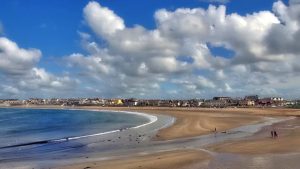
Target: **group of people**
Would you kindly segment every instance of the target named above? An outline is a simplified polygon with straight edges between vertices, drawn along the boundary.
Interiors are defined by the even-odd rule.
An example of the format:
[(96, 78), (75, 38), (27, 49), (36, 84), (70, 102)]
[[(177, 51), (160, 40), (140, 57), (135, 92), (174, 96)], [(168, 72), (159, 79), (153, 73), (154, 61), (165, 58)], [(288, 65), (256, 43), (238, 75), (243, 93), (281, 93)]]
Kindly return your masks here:
[(277, 131), (273, 129), (271, 132), (271, 137), (273, 138), (277, 138), (278, 136), (278, 135)]

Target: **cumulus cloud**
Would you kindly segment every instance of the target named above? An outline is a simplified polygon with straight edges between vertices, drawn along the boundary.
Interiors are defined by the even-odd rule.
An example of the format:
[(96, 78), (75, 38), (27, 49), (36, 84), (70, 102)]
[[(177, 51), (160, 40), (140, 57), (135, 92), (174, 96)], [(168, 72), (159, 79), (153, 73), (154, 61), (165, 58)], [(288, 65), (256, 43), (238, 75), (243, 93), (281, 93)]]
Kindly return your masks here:
[(16, 88), (12, 86), (3, 85), (1, 86), (3, 90), (2, 91), (2, 92), (7, 93), (7, 94), (17, 96), (15, 95), (19, 94), (20, 91)]
[(37, 49), (23, 49), (19, 47), (16, 43), (4, 37), (0, 37), (0, 59), (1, 57), (0, 64), (0, 71), (3, 72), (11, 74), (26, 74), (40, 59), (41, 55), (41, 51)]
[(38, 68), (34, 67), (26, 76), (26, 78), (24, 78), (19, 82), (19, 86), (24, 89), (31, 90), (39, 89), (42, 90), (62, 90), (67, 89), (72, 86), (73, 88), (74, 86), (74, 80), (72, 80), (67, 76), (57, 77), (52, 74), (48, 72), (44, 69), (42, 68)]
[(281, 24), (274, 25), (270, 31), (268, 33), (267, 37), (265, 38), (265, 42), (266, 42), (268, 46), (269, 52), (275, 55), (277, 54), (283, 58), (288, 54), (299, 54), (300, 52), (299, 46), (300, 48), (300, 46), (298, 42), (300, 38), (300, 4), (286, 6), (283, 2), (279, 1), (275, 3), (274, 2), (273, 9), (274, 11), (277, 15), (281, 22)]
[(299, 0), (290, 0), (289, 3), (289, 4), (293, 5), (294, 4), (299, 4), (300, 2)]
[(45, 97), (60, 95), (63, 91), (65, 95), (69, 89), (75, 88), (76, 84), (78, 83), (76, 79), (71, 79), (68, 75), (58, 76), (52, 74), (48, 72), (42, 68), (38, 68), (37, 65), (41, 58), (42, 54), (41, 50), (35, 49), (26, 49), (19, 47), (17, 43), (9, 39), (4, 37), (0, 37), (0, 76), (1, 80), (0, 98), (16, 98), (35, 97), (33, 96), (40, 97), (42, 96)]
[(114, 33), (119, 30), (123, 30), (125, 26), (123, 20), (119, 17), (111, 10), (105, 7), (103, 7), (98, 3), (94, 1), (92, 1), (88, 3), (84, 9), (84, 16), (86, 20), (89, 25), (94, 31), (96, 33), (101, 36), (108, 36)]
[[(136, 96), (147, 97), (172, 97), (224, 95), (240, 95), (256, 93), (266, 95), (275, 94), (282, 94), (289, 88), (293, 88), (292, 83), (300, 84), (291, 78), (300, 78), (297, 73), (300, 69), (299, 61), (299, 34), (300, 8), (297, 0), (291, 0), (288, 5), (280, 1), (274, 3), (272, 11), (260, 11), (242, 16), (236, 13), (228, 14), (224, 5), (216, 6), (210, 5), (208, 9), (198, 8), (179, 8), (173, 11), (169, 11), (165, 9), (160, 9), (155, 12), (154, 17), (157, 28), (149, 30), (140, 25), (126, 27), (123, 19), (111, 10), (93, 1), (87, 4), (83, 11), (83, 15), (87, 24), (98, 37), (93, 37), (89, 34), (80, 31), (83, 46), (89, 54), (73, 54), (66, 58), (72, 68), (80, 68), (79, 76), (84, 75), (84, 79), (88, 81), (89, 90), (95, 89), (100, 95), (109, 96), (127, 96), (132, 97)], [(227, 49), (235, 53), (231, 59), (216, 55), (212, 52), (211, 47), (218, 47)], [(98, 43), (97, 38), (105, 42), (105, 45)]]

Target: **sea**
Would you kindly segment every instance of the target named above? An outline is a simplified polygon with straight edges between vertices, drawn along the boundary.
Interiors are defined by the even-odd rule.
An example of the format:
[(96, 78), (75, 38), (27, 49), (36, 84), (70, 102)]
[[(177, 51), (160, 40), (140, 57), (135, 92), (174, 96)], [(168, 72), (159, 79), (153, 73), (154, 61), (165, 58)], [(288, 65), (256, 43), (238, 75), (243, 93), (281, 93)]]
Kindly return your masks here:
[(5, 108), (0, 108), (0, 149), (41, 142), (68, 138), (77, 137), (99, 133), (104, 133), (110, 131), (133, 127), (147, 123), (150, 120), (145, 117), (133, 114), (129, 114), (116, 112), (80, 110), (54, 109), (39, 109)]

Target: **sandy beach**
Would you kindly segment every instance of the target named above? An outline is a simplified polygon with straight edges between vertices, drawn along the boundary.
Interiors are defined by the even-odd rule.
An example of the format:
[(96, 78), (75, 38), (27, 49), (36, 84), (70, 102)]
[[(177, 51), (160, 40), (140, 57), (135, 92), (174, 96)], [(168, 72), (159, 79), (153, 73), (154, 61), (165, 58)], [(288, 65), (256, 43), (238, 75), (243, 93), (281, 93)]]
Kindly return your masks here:
[(187, 150), (182, 151), (172, 151), (168, 152), (156, 153), (148, 155), (137, 156), (133, 156), (129, 158), (115, 160), (99, 161), (89, 162), (81, 164), (70, 165), (62, 168), (65, 169), (78, 169), (89, 168), (110, 169), (114, 168), (123, 169), (157, 169), (166, 168), (179, 169), (192, 167), (199, 164), (204, 163), (210, 159), (210, 156), (206, 153), (199, 151)]
[[(119, 169), (140, 168), (175, 168), (177, 169), (186, 168), (210, 168), (208, 164), (214, 158), (210, 153), (217, 153), (252, 154), (265, 154), (296, 153), (300, 152), (300, 129), (297, 127), (300, 121), (297, 117), (296, 119), (265, 127), (254, 135), (239, 139), (227, 141), (203, 147), (204, 151), (200, 149), (196, 150), (192, 150), (188, 148), (178, 148), (178, 150), (173, 150), (157, 152), (150, 152), (145, 155), (129, 154), (125, 156), (121, 156), (113, 160), (109, 160), (97, 159), (86, 162), (74, 162), (73, 164), (61, 165), (57, 168), (115, 168)], [(208, 109), (186, 108), (167, 108), (145, 107), (136, 107), (132, 108), (124, 107), (80, 107), (80, 109), (131, 111), (153, 114), (159, 114), (171, 116), (176, 118), (175, 123), (171, 126), (160, 130), (152, 139), (154, 142), (159, 141), (183, 139), (191, 138), (213, 133), (216, 127), (218, 134), (240, 126), (259, 123), (263, 121), (263, 117), (271, 117), (296, 116), (300, 115), (300, 111), (291, 109), (266, 109), (252, 108), (238, 109), (234, 108), (222, 109)], [(278, 130), (279, 138), (275, 139), (270, 138), (270, 130), (274, 128)], [(62, 107), (51, 106), (50, 108), (60, 108)], [(148, 149), (144, 147), (143, 151)]]
[[(218, 152), (236, 153), (245, 154), (275, 154), (292, 153), (296, 153), (300, 152), (300, 119), (298, 118), (266, 127), (262, 130), (251, 137), (247, 137), (240, 140), (228, 142), (223, 143), (215, 145), (209, 147), (210, 150)], [(272, 138), (270, 131), (275, 129), (278, 133), (278, 138)]]

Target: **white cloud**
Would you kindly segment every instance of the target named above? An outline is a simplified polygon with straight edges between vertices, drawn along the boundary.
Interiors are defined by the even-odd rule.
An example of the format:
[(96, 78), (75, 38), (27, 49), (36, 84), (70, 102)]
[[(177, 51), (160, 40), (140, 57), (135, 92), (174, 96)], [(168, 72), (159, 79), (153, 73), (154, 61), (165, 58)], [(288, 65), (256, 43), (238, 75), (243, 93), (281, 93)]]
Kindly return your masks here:
[(124, 25), (124, 21), (119, 17), (111, 10), (105, 7), (100, 6), (100, 4), (94, 1), (90, 1), (86, 6), (83, 11), (84, 11), (84, 16), (87, 22), (94, 32), (101, 36), (108, 36), (113, 34), (119, 30), (123, 30), (125, 26)]
[(41, 58), (42, 52), (37, 49), (24, 49), (18, 46), (16, 43), (9, 39), (4, 37), (0, 37), (0, 71), (1, 85), (0, 94), (1, 98), (8, 98), (35, 97), (48, 97), (52, 95), (59, 95), (63, 96), (62, 93), (66, 94), (68, 90), (75, 87), (77, 83), (77, 79), (72, 79), (67, 75), (60, 76), (56, 76), (46, 71), (45, 69), (36, 67), (38, 63)]
[(293, 5), (298, 4), (300, 3), (300, 0), (289, 0), (289, 4)]
[(26, 72), (30, 70), (40, 59), (41, 55), (41, 51), (37, 49), (23, 49), (19, 47), (16, 43), (4, 37), (0, 37), (0, 72), (3, 72), (11, 74), (26, 74)]
[(0, 87), (4, 90), (1, 91), (9, 95), (14, 95), (15, 97), (18, 93), (19, 94), (20, 91), (16, 88), (12, 86), (3, 85)]
[(103, 55), (95, 56), (96, 55), (86, 57), (80, 54), (72, 54), (69, 59), (69, 60), (73, 67), (74, 66), (78, 66), (89, 71), (89, 73), (96, 74), (105, 74), (112, 73), (113, 70), (107, 65), (105, 64), (103, 64), (102, 57), (104, 57), (105, 53), (101, 54)]
[(204, 77), (199, 76), (196, 83), (197, 85), (200, 89), (205, 88), (215, 88), (216, 87), (214, 83), (206, 78)]
[(19, 83), (19, 87), (20, 86), (24, 89), (29, 89), (33, 90), (37, 89), (44, 90), (58, 90), (67, 89), (70, 87), (75, 85), (76, 84), (74, 80), (72, 80), (67, 76), (57, 77), (50, 73), (46, 72), (46, 70), (42, 68), (38, 68), (34, 67), (29, 74), (26, 75), (26, 78), (22, 79)]

